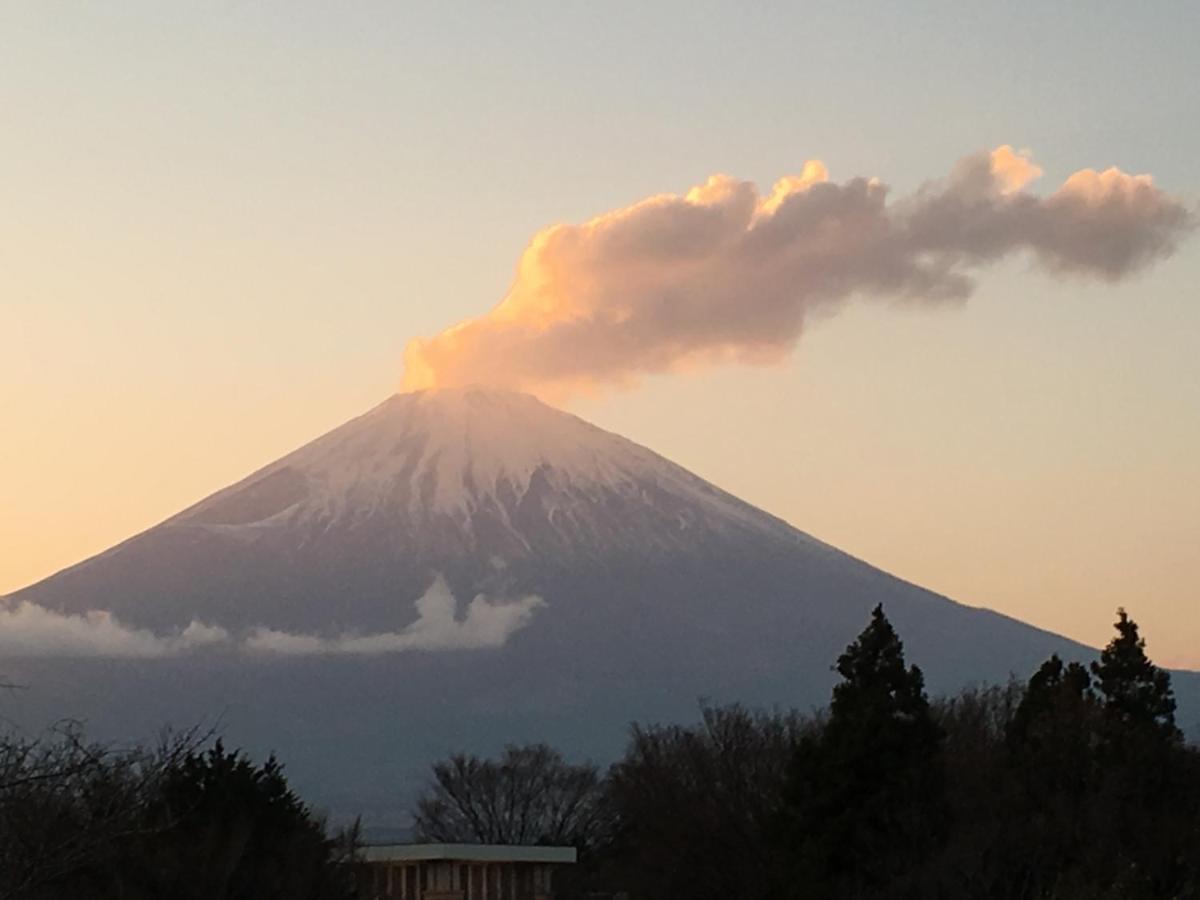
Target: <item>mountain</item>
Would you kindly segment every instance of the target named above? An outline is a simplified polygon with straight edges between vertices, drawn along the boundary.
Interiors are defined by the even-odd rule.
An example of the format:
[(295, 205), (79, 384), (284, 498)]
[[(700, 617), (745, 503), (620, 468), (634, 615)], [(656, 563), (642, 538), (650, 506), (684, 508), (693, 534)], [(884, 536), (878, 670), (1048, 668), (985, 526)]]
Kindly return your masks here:
[(165, 629), (196, 619), (235, 628), (257, 626), (327, 633), (348, 628), (374, 630), (403, 626), (432, 572), (444, 573), (461, 590), (503, 590), (509, 584), (536, 589), (545, 570), (703, 558), (741, 545), (822, 553), (828, 548), (644, 448), (525, 395), (476, 389), (398, 394), (368, 412), (138, 536), (14, 595), (62, 612), (81, 613), (102, 607), (127, 624)]
[[(431, 759), (457, 749), (493, 750), (506, 741), (548, 739), (572, 753), (608, 759), (620, 751), (629, 721), (694, 719), (699, 699), (808, 707), (827, 701), (832, 662), (863, 625), (872, 606), (882, 602), (935, 691), (1026, 675), (1051, 653), (1083, 659), (1095, 651), (996, 613), (958, 604), (880, 571), (735, 498), (649, 450), (524, 395), (471, 388), (395, 395), (370, 411), (120, 545), (5, 598), (10, 609), (34, 606), (78, 624), (101, 609), (153, 651), (117, 657), (72, 653), (14, 656), (5, 673), (31, 686), (10, 701), (11, 717), (32, 725), (65, 715), (87, 719), (101, 735), (149, 734), (161, 725), (219, 721), (232, 742), (281, 753), (301, 788), (342, 812), (364, 809), (381, 819), (401, 808)], [(1185, 726), (1200, 718), (1196, 676), (1175, 676)]]

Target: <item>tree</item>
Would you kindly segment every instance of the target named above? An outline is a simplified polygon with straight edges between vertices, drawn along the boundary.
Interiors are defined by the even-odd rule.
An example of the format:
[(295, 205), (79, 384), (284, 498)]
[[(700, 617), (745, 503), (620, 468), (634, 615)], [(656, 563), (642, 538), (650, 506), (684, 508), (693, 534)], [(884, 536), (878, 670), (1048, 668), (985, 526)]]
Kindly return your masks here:
[(991, 884), (995, 895), (1018, 899), (1050, 896), (1145, 898), (1194, 896), (1197, 870), (1197, 817), (1200, 783), (1195, 752), (1185, 748), (1175, 727), (1169, 677), (1150, 662), (1135, 624), (1122, 609), (1118, 615), (1117, 634), (1090, 669), (1051, 656), (1032, 677), (1004, 736), (1008, 765), (996, 778), (999, 797), (991, 845), (999, 866)]
[(79, 900), (148, 900), (165, 897), (191, 900), (342, 900), (353, 895), (352, 842), (328, 837), (320, 821), (289, 789), (280, 764), (272, 758), (260, 767), (239, 752), (227, 752), (219, 741), (206, 751), (194, 733), (164, 740), (155, 751), (137, 747), (122, 751), (86, 742), (75, 727), (37, 741), (0, 737), (0, 897), (4, 900), (50, 900), (67, 896)]
[(165, 745), (156, 756), (139, 751), (120, 753), (86, 740), (77, 724), (65, 723), (39, 739), (28, 739), (9, 733), (0, 736), (0, 899), (64, 896), (73, 893), (64, 888), (81, 874), (109, 863), (121, 842), (142, 829), (142, 814), (165, 760), (185, 746), (181, 741)]
[(546, 744), (506, 747), (499, 760), (484, 759), (460, 753), (433, 765), (433, 782), (418, 800), (414, 825), (418, 839), (427, 841), (567, 845), (586, 850), (595, 843), (603, 825), (602, 782), (597, 768), (589, 763), (573, 765)]
[(1175, 722), (1176, 705), (1171, 686), (1169, 673), (1155, 666), (1145, 654), (1145, 640), (1140, 637), (1137, 625), (1121, 607), (1115, 625), (1117, 633), (1102, 652), (1099, 661), (1092, 664), (1092, 672), (1096, 676), (1100, 692), (1103, 696), (1106, 715), (1119, 727), (1138, 731), (1153, 730), (1174, 742), (1182, 738)]
[(640, 898), (685, 897), (697, 900), (768, 897), (778, 867), (768, 839), (795, 744), (801, 735), (817, 726), (794, 713), (762, 713), (732, 706), (702, 708), (702, 722), (691, 726), (634, 726), (625, 756), (610, 771), (608, 797), (614, 821), (614, 841), (608, 852), (619, 876), (611, 882)]
[(902, 643), (879, 605), (874, 608), (869, 625), (839, 658), (835, 669), (843, 678), (834, 688), (829, 718), (821, 734), (800, 741), (785, 794), (786, 805), (780, 830), (796, 864), (792, 883), (801, 885), (804, 896), (831, 897), (853, 896), (886, 889), (890, 896), (905, 896), (904, 875), (920, 863), (937, 841), (943, 825), (941, 731), (931, 714), (920, 668), (906, 667)]
[(275, 756), (259, 766), (239, 751), (227, 751), (219, 739), (208, 751), (191, 751), (166, 771), (147, 817), (151, 838), (132, 847), (147, 878), (144, 896), (167, 896), (200, 900), (255, 900), (303, 898), (307, 900), (336, 900), (353, 896), (353, 880), (345, 847), (326, 834), (324, 825), (292, 791)]
[(1194, 876), (1197, 857), (1198, 786), (1195, 777), (1195, 754), (1186, 752), (1175, 718), (1175, 703), (1169, 673), (1152, 664), (1137, 625), (1121, 608), (1115, 626), (1117, 632), (1091, 668), (1103, 701), (1097, 757), (1100, 768), (1096, 820), (1105, 824), (1096, 846), (1104, 856), (1093, 866), (1114, 865), (1128, 897), (1176, 896), (1182, 881), (1181, 861), (1188, 860)]
[(1021, 767), (1038, 773), (1041, 778), (1035, 793), (1062, 788), (1078, 794), (1087, 778), (1094, 746), (1094, 735), (1097, 703), (1087, 668), (1076, 662), (1066, 664), (1055, 654), (1048, 659), (1031, 678), (1006, 735), (1011, 752)]
[(1096, 835), (1089, 828), (1094, 815), (1097, 762), (1096, 757), (1099, 705), (1086, 667), (1076, 662), (1067, 663), (1053, 654), (1031, 678), (1004, 736), (1006, 768), (998, 777), (1010, 787), (996, 825), (996, 855), (1001, 861), (998, 880), (1004, 894), (1014, 898), (1042, 896), (1081, 869)]

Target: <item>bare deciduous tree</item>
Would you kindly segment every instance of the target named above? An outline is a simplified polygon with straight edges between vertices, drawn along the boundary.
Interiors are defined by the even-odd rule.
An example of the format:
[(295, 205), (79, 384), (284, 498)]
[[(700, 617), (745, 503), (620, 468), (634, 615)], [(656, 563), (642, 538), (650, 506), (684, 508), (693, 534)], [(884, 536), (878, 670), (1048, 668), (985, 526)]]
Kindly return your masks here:
[(414, 826), (420, 840), (516, 844), (570, 845), (583, 848), (593, 845), (603, 827), (602, 780), (597, 768), (589, 763), (570, 764), (556, 751), (543, 744), (507, 747), (499, 759), (493, 760), (460, 753), (433, 765), (433, 781), (418, 801)]
[(38, 891), (74, 872), (84, 870), (106, 855), (116, 842), (138, 833), (144, 827), (142, 815), (160, 775), (198, 742), (194, 732), (164, 738), (155, 752), (136, 749), (122, 752), (86, 741), (76, 723), (64, 723), (37, 740), (8, 734), (0, 738), (0, 899), (38, 895)]

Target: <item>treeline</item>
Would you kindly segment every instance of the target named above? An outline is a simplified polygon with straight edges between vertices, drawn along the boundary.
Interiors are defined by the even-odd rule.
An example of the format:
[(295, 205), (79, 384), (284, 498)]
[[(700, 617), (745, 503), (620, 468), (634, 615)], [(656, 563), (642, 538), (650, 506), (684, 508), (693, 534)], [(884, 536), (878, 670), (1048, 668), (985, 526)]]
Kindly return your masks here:
[(760, 900), (801, 898), (994, 898), (998, 900), (1131, 900), (1200, 897), (1200, 756), (1177, 729), (1169, 675), (1151, 663), (1135, 623), (1120, 610), (1116, 635), (1091, 667), (1050, 657), (1024, 685), (1017, 682), (930, 702), (920, 669), (906, 663), (900, 638), (878, 607), (867, 627), (836, 662), (840, 679), (827, 710), (817, 717), (751, 711), (740, 707), (706, 708), (698, 726), (634, 726), (625, 756), (607, 771), (570, 763), (548, 746), (512, 747), (494, 761), (461, 754), (437, 764), (416, 809), (416, 834), (424, 840), (572, 844), (581, 849), (581, 863), (562, 880), (569, 897), (626, 895), (638, 900), (672, 897)]
[(34, 742), (10, 736), (0, 740), (0, 900), (274, 900), (347, 900), (355, 896), (351, 860), (355, 839), (353, 832), (330, 837), (321, 821), (291, 791), (275, 758), (260, 765), (216, 742), (191, 734), (164, 740), (158, 748), (121, 751), (86, 742), (76, 727), (67, 727)]
[[(742, 900), (933, 898), (1023, 900), (1135, 900), (1200, 898), (1200, 752), (1185, 743), (1177, 725), (1169, 675), (1151, 663), (1135, 623), (1120, 611), (1115, 636), (1091, 667), (1050, 657), (1029, 680), (929, 701), (920, 669), (906, 662), (900, 639), (880, 609), (835, 664), (840, 677), (827, 709), (818, 715), (706, 707), (698, 725), (635, 725), (624, 757), (608, 769), (570, 762), (547, 745), (511, 746), (496, 760), (460, 754), (437, 763), (414, 811), (415, 838), (428, 841), (571, 845), (580, 849), (580, 864), (561, 872), (559, 898)], [(320, 818), (292, 792), (276, 759), (260, 764), (206, 736), (190, 734), (164, 740), (155, 748), (120, 751), (88, 743), (76, 729), (67, 728), (39, 741), (0, 737), (0, 900), (151, 900), (348, 900), (354, 896), (356, 832), (331, 834)]]

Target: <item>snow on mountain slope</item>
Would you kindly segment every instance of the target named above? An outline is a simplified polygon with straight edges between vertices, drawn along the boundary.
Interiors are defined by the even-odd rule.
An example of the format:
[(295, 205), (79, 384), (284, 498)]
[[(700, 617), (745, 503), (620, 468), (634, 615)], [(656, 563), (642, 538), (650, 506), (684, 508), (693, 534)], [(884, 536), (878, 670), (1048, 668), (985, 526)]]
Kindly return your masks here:
[(529, 506), (536, 506), (546, 526), (566, 542), (601, 535), (603, 508), (614, 503), (649, 508), (661, 519), (662, 533), (638, 536), (656, 543), (676, 532), (687, 540), (690, 529), (743, 530), (792, 539), (799, 533), (639, 445), (545, 405), (532, 396), (473, 387), (395, 395), (368, 412), (169, 520), (166, 525), (201, 525), (224, 530), (309, 526), (337, 529), (379, 519), (399, 519), (415, 526), (450, 520), (467, 540), (483, 538), (474, 532), (479, 518), (495, 519), (524, 550), (531, 550)]

